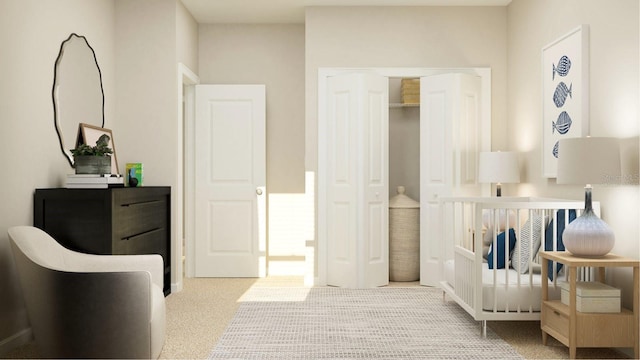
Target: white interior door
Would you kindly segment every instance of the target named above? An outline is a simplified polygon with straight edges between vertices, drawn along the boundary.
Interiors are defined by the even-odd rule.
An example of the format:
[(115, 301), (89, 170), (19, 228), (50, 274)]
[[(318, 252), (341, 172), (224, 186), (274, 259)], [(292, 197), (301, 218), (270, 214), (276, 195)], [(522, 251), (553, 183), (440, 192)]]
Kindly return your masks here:
[(420, 133), (420, 184), (421, 223), (420, 236), (420, 281), (422, 285), (436, 286), (441, 279), (440, 259), (443, 249), (440, 235), (443, 230), (438, 198), (452, 196), (480, 196), (482, 187), (476, 182), (476, 165), (479, 151), (490, 147), (490, 135), (483, 127), (490, 129), (490, 125), (483, 123), (480, 94), (481, 95), (480, 78), (473, 75), (456, 73), (429, 76), (421, 78)]
[(319, 209), (327, 213), (320, 218), (319, 237), (325, 237), (320, 241), (327, 244), (327, 285), (348, 287), (374, 287), (388, 284), (388, 91), (388, 78), (372, 74), (348, 74), (333, 77), (328, 80), (328, 104), (326, 128), (320, 131), (326, 135), (320, 148), (326, 159), (319, 169), (319, 178), (327, 192), (320, 194)]
[(200, 277), (261, 277), (266, 275), (266, 200), (265, 113), (265, 85), (196, 85), (195, 163), (195, 276)]

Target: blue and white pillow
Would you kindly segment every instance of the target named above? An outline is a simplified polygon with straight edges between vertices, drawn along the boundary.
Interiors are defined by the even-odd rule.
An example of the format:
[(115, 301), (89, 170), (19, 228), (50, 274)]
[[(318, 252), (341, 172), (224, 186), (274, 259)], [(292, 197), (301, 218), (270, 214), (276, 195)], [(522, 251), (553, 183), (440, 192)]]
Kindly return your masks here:
[[(545, 242), (544, 249), (547, 251), (565, 251), (565, 248), (562, 239), (565, 226), (565, 216), (566, 210), (557, 210), (557, 225), (556, 230), (557, 234), (556, 245), (554, 250), (553, 237), (553, 231), (554, 223), (553, 218), (547, 226), (545, 232)], [(553, 280), (555, 274), (559, 273), (563, 266), (563, 264), (557, 263), (555, 267), (553, 261), (548, 261), (548, 276), (550, 280)], [(577, 214), (575, 210), (572, 209), (568, 211), (569, 223), (576, 219)]]
[(512, 267), (521, 274), (526, 273), (529, 269), (530, 262), (536, 255), (541, 245), (542, 235), (541, 236), (542, 227), (546, 225), (544, 217), (541, 214), (533, 213), (529, 219), (525, 223), (520, 230), (520, 235), (514, 249), (512, 256)]
[[(510, 228), (508, 231), (508, 237), (505, 231), (497, 235), (496, 243), (497, 247), (496, 262), (495, 267), (498, 269), (502, 269), (508, 267), (514, 247), (516, 243), (516, 237), (514, 229)], [(493, 243), (490, 246), (487, 257), (488, 266), (489, 270), (494, 268), (493, 253), (494, 250)], [(505, 257), (505, 252), (508, 252), (506, 260)], [(508, 250), (506, 249), (507, 245), (507, 238), (508, 240)]]

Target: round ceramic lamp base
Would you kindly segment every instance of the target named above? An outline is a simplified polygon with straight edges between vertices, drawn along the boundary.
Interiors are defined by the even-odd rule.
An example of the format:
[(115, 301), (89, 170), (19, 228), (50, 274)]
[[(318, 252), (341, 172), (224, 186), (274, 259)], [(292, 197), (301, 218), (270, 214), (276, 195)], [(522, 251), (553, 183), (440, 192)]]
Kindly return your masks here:
[(609, 253), (615, 244), (615, 236), (611, 228), (592, 211), (588, 210), (579, 217), (566, 226), (563, 235), (563, 242), (566, 249), (574, 255), (578, 256), (593, 257), (598, 257), (603, 256)]

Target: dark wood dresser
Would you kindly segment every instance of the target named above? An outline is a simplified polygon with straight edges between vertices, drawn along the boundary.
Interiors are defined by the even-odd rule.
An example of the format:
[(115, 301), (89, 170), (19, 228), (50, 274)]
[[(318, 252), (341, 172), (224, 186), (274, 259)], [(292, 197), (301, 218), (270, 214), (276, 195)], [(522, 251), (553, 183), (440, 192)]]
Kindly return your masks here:
[(171, 275), (170, 219), (171, 213), (170, 202), (171, 192), (170, 187), (156, 187), (146, 186), (137, 188), (77, 189), (58, 188), (54, 189), (36, 189), (34, 197), (34, 226), (44, 230), (61, 244), (69, 249), (85, 253), (113, 255), (158, 254), (164, 258), (164, 289), (165, 296), (170, 293)]

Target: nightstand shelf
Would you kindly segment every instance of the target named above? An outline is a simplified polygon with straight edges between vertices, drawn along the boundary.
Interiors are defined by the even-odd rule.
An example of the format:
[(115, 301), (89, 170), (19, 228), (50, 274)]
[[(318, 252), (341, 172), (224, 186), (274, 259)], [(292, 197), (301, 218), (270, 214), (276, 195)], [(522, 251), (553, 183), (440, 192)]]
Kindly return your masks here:
[[(562, 304), (560, 300), (548, 300), (548, 282), (542, 282), (542, 300), (541, 327), (543, 344), (546, 345), (548, 335), (552, 336), (569, 348), (571, 358), (576, 358), (576, 347), (630, 347), (634, 349), (634, 356), (638, 359), (639, 351), (639, 306), (638, 283), (640, 276), (640, 261), (610, 254), (600, 258), (583, 258), (574, 256), (567, 252), (557, 252), (541, 251), (540, 256), (542, 260), (542, 274), (543, 278), (547, 276), (547, 261), (556, 261), (563, 264), (568, 268), (570, 289), (569, 305)], [(634, 291), (633, 310), (623, 308), (620, 313), (597, 313), (577, 312), (576, 307), (576, 279), (577, 267), (598, 267), (598, 281), (604, 282), (606, 267), (632, 267), (634, 276)]]

